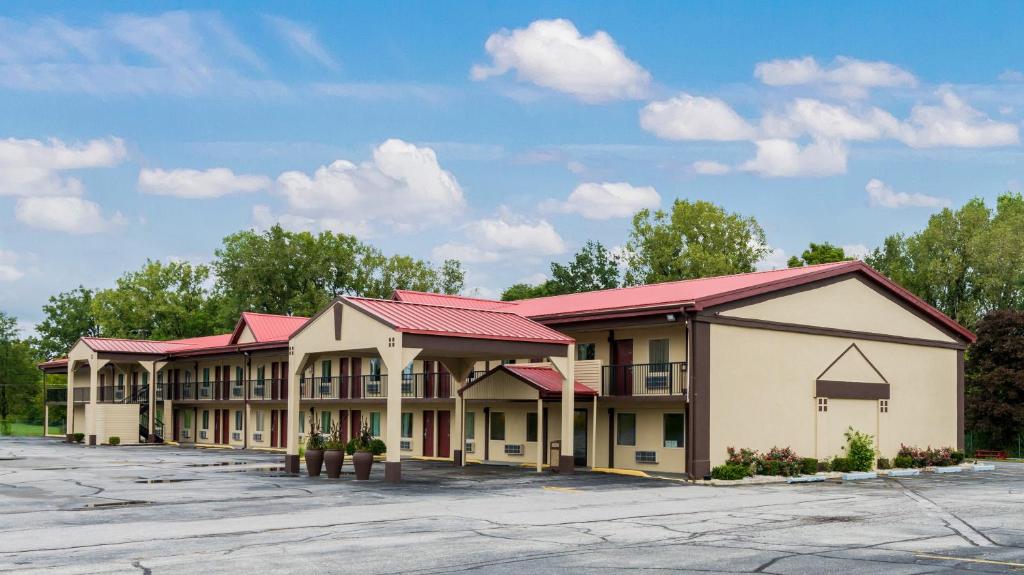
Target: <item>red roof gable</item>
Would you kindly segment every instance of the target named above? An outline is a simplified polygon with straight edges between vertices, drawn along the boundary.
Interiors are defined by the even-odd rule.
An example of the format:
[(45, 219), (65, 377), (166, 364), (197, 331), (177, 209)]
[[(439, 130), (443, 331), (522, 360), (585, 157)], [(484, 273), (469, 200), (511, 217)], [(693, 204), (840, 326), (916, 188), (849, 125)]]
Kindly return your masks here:
[(571, 344), (574, 340), (555, 330), (513, 313), (410, 303), (405, 302), (354, 297), (342, 297), (345, 301), (386, 323), (400, 332), (470, 338), (548, 343)]
[[(464, 386), (459, 390), (460, 394), (477, 383), (498, 372), (503, 371), (536, 389), (543, 398), (560, 398), (562, 387), (562, 374), (550, 366), (503, 364), (491, 369), (490, 371)], [(574, 381), (574, 395), (579, 396), (596, 396), (597, 392), (591, 388), (576, 381)]]
[(231, 344), (237, 343), (244, 327), (248, 326), (254, 338), (257, 343), (284, 342), (288, 340), (292, 334), (302, 327), (309, 319), (308, 317), (277, 315), (252, 312), (243, 312), (230, 339)]

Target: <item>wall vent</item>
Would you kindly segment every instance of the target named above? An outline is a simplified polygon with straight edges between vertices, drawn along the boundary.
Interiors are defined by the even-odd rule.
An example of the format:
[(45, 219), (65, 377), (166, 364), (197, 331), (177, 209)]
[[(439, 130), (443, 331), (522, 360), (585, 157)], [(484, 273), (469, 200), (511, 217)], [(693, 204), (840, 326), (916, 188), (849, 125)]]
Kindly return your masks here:
[(253, 441), (260, 442), (263, 440), (262, 437), (262, 433), (254, 433), (253, 436)]
[(524, 452), (523, 444), (506, 444), (504, 448), (504, 454), (512, 456), (522, 456)]
[(411, 440), (401, 440), (400, 443), (400, 449), (403, 450), (408, 451), (412, 449), (411, 444)]
[(657, 452), (653, 451), (635, 451), (635, 462), (642, 464), (654, 464), (658, 463), (657, 458)]
[(474, 453), (475, 445), (475, 440), (471, 439), (470, 439), (466, 441), (464, 452), (469, 453)]

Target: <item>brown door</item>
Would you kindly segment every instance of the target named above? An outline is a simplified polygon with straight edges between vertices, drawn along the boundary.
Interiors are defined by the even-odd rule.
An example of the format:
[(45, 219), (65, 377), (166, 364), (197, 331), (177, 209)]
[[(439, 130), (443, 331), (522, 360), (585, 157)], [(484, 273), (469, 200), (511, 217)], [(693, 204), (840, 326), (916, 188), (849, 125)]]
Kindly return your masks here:
[(351, 418), (350, 422), (351, 436), (353, 439), (358, 437), (361, 427), (361, 410), (351, 410)]
[(444, 364), (438, 361), (437, 368), (437, 374), (436, 378), (437, 382), (437, 397), (444, 398), (451, 398), (451, 379), (450, 374)]
[[(339, 358), (339, 398), (345, 399), (349, 397), (350, 378), (348, 376), (349, 358)], [(347, 430), (345, 430), (343, 425), (343, 432), (347, 434)]]
[(433, 372), (434, 370), (432, 361), (423, 361), (423, 398), (430, 398), (435, 397), (435, 376)]
[(271, 447), (278, 447), (278, 410), (271, 410), (271, 428), (270, 435)]
[(221, 376), (223, 389), (222, 394), (224, 399), (231, 399), (231, 389), (230, 366), (226, 365), (221, 367)]
[(178, 421), (180, 409), (173, 409), (172, 418), (172, 436), (175, 442), (180, 442), (179, 426)]
[(212, 442), (216, 443), (220, 442), (221, 430), (221, 425), (220, 410), (214, 410), (214, 433), (212, 438)]
[(625, 339), (623, 340), (615, 340), (615, 355), (614, 362), (616, 366), (613, 387), (616, 395), (632, 395), (633, 381), (633, 339)]
[(338, 417), (338, 428), (343, 442), (347, 443), (348, 439), (348, 412), (345, 410), (339, 410)]
[(222, 433), (221, 444), (228, 444), (230, 435), (230, 411), (225, 408), (222, 412), (222, 425), (221, 427)]
[(213, 397), (216, 399), (227, 399), (221, 395), (222, 391), (221, 380), (221, 370), (220, 366), (215, 366), (215, 370), (213, 386)]
[(278, 414), (280, 421), (278, 425), (278, 429), (279, 437), (278, 441), (279, 447), (286, 448), (288, 444), (288, 432), (287, 427), (288, 423), (287, 418), (288, 410), (279, 410)]
[[(271, 362), (271, 383), (270, 387), (271, 389), (269, 397), (273, 399), (279, 398), (280, 388), (280, 384), (279, 379), (280, 375), (279, 370), (279, 362)], [(264, 384), (264, 390), (266, 387), (264, 382)]]
[(351, 381), (351, 397), (359, 399), (362, 395), (361, 358), (353, 358), (351, 364), (351, 370), (352, 374)]
[(279, 394), (278, 399), (287, 399), (288, 395), (288, 385), (289, 379), (288, 362), (280, 362), (280, 374)]
[(450, 447), (450, 424), (451, 412), (446, 410), (444, 411), (438, 411), (437, 417), (438, 419), (438, 456), (446, 458), (451, 456)]
[(423, 439), (423, 456), (428, 457), (434, 457), (434, 411), (423, 411), (423, 431), (422, 435)]

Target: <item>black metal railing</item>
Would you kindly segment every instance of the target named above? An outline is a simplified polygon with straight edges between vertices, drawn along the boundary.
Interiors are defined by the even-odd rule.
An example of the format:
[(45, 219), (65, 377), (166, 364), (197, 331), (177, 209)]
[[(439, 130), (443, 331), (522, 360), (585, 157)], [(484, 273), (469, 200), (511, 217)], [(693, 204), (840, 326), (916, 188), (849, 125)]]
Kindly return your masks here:
[(612, 365), (602, 366), (602, 394), (608, 396), (633, 397), (685, 395), (687, 362), (667, 362), (661, 363)]
[(67, 403), (67, 388), (46, 388), (46, 402), (51, 403)]
[(288, 380), (281, 378), (267, 378), (260, 380), (261, 379), (246, 381), (246, 387), (248, 390), (248, 398), (251, 400), (268, 400), (272, 401), (283, 400), (287, 400), (288, 396)]
[(387, 375), (363, 375), (361, 376), (348, 376), (300, 378), (301, 399), (323, 400), (352, 399), (374, 399), (387, 397)]
[(403, 397), (412, 398), (431, 399), (436, 398), (447, 399), (452, 397), (452, 389), (450, 372), (424, 372), (422, 373), (403, 373), (401, 379), (401, 389)]
[(474, 370), (470, 372), (470, 373), (467, 379), (467, 383), (471, 383), (488, 372), (488, 370)]

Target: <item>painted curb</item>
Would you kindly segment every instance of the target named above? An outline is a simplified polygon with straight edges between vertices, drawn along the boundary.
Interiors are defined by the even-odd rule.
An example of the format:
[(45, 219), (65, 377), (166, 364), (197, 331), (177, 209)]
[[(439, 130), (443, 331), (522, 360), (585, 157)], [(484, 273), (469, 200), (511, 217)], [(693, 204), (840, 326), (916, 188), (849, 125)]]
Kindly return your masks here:
[(933, 472), (938, 474), (953, 473), (958, 473), (963, 471), (963, 468), (956, 466), (945, 466), (941, 467), (934, 467)]
[(787, 483), (791, 484), (796, 483), (801, 483), (824, 482), (826, 477), (813, 475), (814, 476), (804, 476), (792, 477), (787, 479)]
[(888, 474), (889, 477), (912, 477), (920, 475), (920, 469), (898, 469), (896, 470), (891, 470)]
[(651, 476), (643, 471), (626, 469), (606, 468), (595, 467), (591, 469), (592, 472), (639, 477), (649, 478)]
[(995, 471), (995, 466), (991, 464), (975, 464), (972, 469), (972, 471)]
[(842, 476), (842, 481), (864, 480), (877, 478), (877, 473), (873, 472), (853, 472), (849, 473), (844, 473)]

